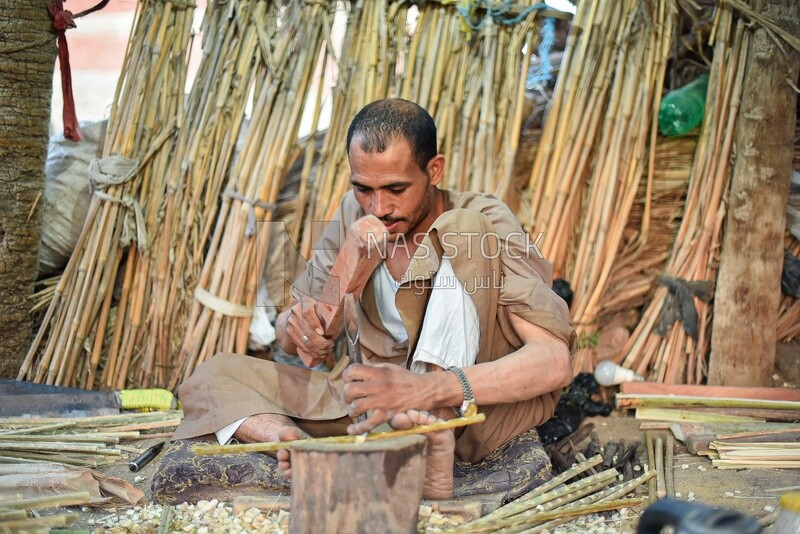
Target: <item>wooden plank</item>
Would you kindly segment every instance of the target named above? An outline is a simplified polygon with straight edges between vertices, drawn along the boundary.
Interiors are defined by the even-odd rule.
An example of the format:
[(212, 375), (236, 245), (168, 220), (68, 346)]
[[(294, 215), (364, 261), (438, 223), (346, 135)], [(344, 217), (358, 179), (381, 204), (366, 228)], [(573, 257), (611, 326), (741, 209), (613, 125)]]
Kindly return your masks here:
[(649, 394), (630, 394), (618, 393), (615, 399), (618, 408), (652, 407), (670, 408), (675, 407), (687, 408), (692, 407), (723, 409), (738, 408), (797, 411), (797, 418), (800, 419), (800, 402), (777, 400), (731, 398), (712, 398), (696, 396), (663, 395)]
[(637, 408), (635, 416), (636, 419), (678, 422), (747, 422), (765, 422), (765, 420), (751, 417), (736, 416), (720, 413), (710, 413), (682, 410), (642, 407), (644, 408)]
[(628, 382), (620, 385), (620, 392), (628, 394), (647, 394), (676, 395), (721, 398), (731, 398), (777, 400), (800, 402), (800, 388), (756, 387), (724, 386), (691, 385), (679, 384), (667, 384), (647, 382)]
[[(764, 28), (757, 25), (751, 30), (734, 142), (734, 160), (714, 300), (714, 314), (708, 377), (708, 383), (724, 385), (771, 385), (776, 353), (776, 326), (781, 295), (779, 290), (783, 265), (784, 243), (789, 177), (793, 170), (793, 149), (796, 121), (797, 95), (786, 79), (797, 80), (800, 58), (796, 52), (785, 50), (783, 44)], [(764, 0), (759, 3), (759, 13), (793, 36), (800, 35), (800, 23), (797, 0)]]

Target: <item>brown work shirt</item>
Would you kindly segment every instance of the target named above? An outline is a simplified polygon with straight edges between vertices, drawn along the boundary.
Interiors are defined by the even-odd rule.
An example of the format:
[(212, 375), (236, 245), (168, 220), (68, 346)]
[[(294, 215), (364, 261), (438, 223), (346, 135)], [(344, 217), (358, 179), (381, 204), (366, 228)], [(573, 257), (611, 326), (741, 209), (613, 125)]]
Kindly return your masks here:
[[(477, 363), (494, 361), (520, 348), (523, 344), (510, 325), (509, 314), (514, 314), (546, 330), (570, 346), (575, 332), (570, 325), (567, 304), (551, 290), (552, 266), (542, 257), (507, 206), (490, 195), (444, 191), (445, 211), (434, 222), (401, 279), (394, 301), (408, 333), (408, 341), (398, 343), (384, 327), (378, 313), (371, 278), (364, 290), (361, 301), (360, 338), (365, 359), (373, 363), (388, 362), (409, 367), (423, 322), (434, 275), (444, 254), (449, 258), (457, 277), (474, 302), (480, 320), (480, 340)], [(560, 389), (527, 401), (506, 405), (480, 407), (487, 416), (485, 423), (467, 428), (457, 439), (456, 452), (460, 460), (477, 461), (510, 438), (550, 419), (560, 396)], [(295, 299), (305, 294), (319, 298), (348, 229), (353, 222), (366, 214), (349, 191), (333, 219), (326, 227), (317, 243), (310, 264), (294, 285), (292, 292)]]

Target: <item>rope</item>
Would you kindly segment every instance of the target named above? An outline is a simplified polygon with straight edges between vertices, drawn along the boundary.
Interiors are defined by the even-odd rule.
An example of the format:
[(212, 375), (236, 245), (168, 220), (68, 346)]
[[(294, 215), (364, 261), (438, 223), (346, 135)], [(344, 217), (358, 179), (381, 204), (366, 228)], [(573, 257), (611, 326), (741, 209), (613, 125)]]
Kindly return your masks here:
[[(505, 17), (515, 5), (512, 0), (504, 0), (496, 7), (488, 0), (463, 0), (462, 4), (455, 7), (464, 20), (465, 25), (472, 31), (479, 31), (490, 19), (496, 23), (508, 26), (516, 25), (523, 22), (532, 12), (550, 8), (544, 3), (539, 3), (523, 8), (518, 15), (511, 17)], [(472, 21), (475, 11), (479, 8), (485, 9), (485, 14), (481, 20), (477, 22)]]
[(552, 79), (552, 63), (550, 59), (550, 53), (555, 41), (555, 22), (553, 18), (549, 17), (543, 20), (540, 30), (540, 40), (537, 52), (539, 60), (538, 64), (531, 66), (529, 73), (526, 80), (526, 90), (533, 90), (534, 88), (546, 86)]
[(249, 238), (255, 234), (256, 222), (255, 208), (257, 207), (269, 212), (274, 212), (277, 208), (277, 204), (264, 202), (257, 199), (251, 199), (247, 198), (230, 188), (226, 188), (222, 194), (223, 198), (228, 198), (239, 201), (249, 206), (247, 222), (245, 232), (245, 236)]
[(252, 317), (253, 313), (252, 309), (242, 305), (234, 303), (214, 295), (198, 286), (197, 286), (194, 293), (195, 299), (207, 308), (226, 316), (244, 318)]
[(136, 174), (139, 165), (139, 161), (116, 155), (112, 155), (101, 159), (95, 158), (90, 162), (88, 171), (90, 184), (94, 190), (94, 195), (103, 200), (121, 204), (127, 208), (127, 210), (123, 224), (123, 231), (120, 240), (122, 247), (128, 247), (135, 240), (139, 249), (143, 251), (148, 250), (149, 240), (146, 229), (146, 223), (140, 203), (128, 194), (118, 197), (107, 193), (103, 190), (114, 185), (120, 185), (132, 179)]

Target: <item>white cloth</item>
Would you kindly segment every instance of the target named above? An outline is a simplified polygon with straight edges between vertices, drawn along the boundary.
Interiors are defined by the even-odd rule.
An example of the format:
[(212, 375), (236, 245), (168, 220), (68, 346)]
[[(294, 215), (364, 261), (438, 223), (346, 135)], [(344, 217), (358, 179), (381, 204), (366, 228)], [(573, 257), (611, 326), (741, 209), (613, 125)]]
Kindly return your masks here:
[[(455, 274), (449, 259), (443, 257), (439, 269), (434, 278), (433, 288), (427, 307), (419, 338), (410, 368), (411, 372), (422, 373), (426, 372), (426, 363), (434, 364), (445, 369), (453, 366), (462, 368), (474, 365), (479, 347), (479, 322), (476, 307)], [(408, 337), (400, 315), (395, 305), (395, 295), (399, 286), (389, 272), (384, 262), (373, 274), (373, 283), (379, 316), (385, 327), (398, 342), (406, 341)], [(243, 418), (224, 427), (215, 433), (220, 445), (229, 443), (233, 435), (246, 418)]]
[(215, 433), (219, 444), (224, 445), (229, 444), (232, 440), (233, 435), (239, 427), (247, 418), (246, 417), (238, 420), (222, 428)]
[(384, 326), (398, 343), (405, 342), (408, 338), (406, 330), (401, 317), (395, 305), (395, 296), (399, 287), (399, 283), (392, 276), (387, 267), (385, 262), (382, 262), (372, 275), (373, 281), (374, 291), (378, 314)]
[(475, 305), (453, 270), (450, 260), (444, 257), (434, 278), (433, 288), (426, 310), (416, 349), (412, 359), (410, 370), (417, 373), (426, 373), (426, 364), (430, 363), (446, 369), (452, 366), (461, 368), (474, 365), (478, 352), (480, 337), (479, 319)]

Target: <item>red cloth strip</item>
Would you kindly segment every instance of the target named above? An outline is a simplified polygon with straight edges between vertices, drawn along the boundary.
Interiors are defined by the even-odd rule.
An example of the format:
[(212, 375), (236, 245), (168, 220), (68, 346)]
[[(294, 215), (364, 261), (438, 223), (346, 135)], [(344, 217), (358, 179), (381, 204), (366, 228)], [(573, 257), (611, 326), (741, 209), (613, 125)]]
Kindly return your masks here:
[(53, 27), (57, 36), (57, 45), (60, 68), (63, 99), (63, 114), (64, 136), (69, 139), (75, 141), (81, 140), (81, 135), (75, 108), (72, 85), (68, 46), (65, 33), (67, 29), (76, 27), (73, 14), (69, 11), (63, 9), (63, 0), (50, 0), (48, 7), (50, 15), (53, 20)]

